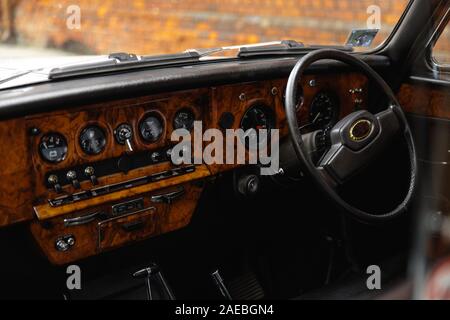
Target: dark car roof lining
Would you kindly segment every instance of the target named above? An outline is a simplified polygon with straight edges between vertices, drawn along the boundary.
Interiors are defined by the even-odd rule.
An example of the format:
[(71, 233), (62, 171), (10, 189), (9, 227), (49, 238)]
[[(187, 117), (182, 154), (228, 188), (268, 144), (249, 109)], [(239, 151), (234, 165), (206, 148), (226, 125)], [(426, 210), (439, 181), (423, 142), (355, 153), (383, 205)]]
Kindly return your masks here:
[[(235, 61), (206, 64), (194, 66), (145, 70), (91, 77), (77, 78), (71, 80), (55, 81), (7, 90), (0, 91), (0, 119), (5, 119), (90, 104), (118, 99), (149, 95), (160, 93), (237, 83), (284, 78), (288, 77), (298, 58), (287, 58), (269, 59), (262, 59)], [(308, 73), (326, 73), (351, 71), (349, 67), (337, 61), (325, 60), (316, 63), (309, 68)], [(379, 72), (387, 71), (390, 66), (389, 58), (379, 55), (361, 55), (362, 59)]]

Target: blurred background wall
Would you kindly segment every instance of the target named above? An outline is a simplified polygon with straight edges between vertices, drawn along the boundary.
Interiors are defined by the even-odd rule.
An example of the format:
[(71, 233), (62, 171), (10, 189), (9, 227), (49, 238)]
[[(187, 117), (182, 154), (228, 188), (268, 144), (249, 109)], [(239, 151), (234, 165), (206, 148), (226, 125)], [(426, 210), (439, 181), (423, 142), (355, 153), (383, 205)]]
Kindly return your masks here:
[[(138, 54), (179, 52), (189, 48), (204, 48), (235, 44), (242, 44), (283, 39), (293, 39), (307, 43), (344, 44), (351, 28), (367, 28), (367, 7), (378, 4), (381, 8), (382, 30), (376, 41), (381, 42), (396, 24), (406, 5), (409, 0), (132, 0), (124, 1), (102, 0), (1, 0), (10, 3), (13, 19), (13, 42), (29, 46), (56, 48), (78, 53), (109, 53), (119, 51), (133, 52)], [(81, 29), (71, 29), (67, 27), (67, 7), (77, 5), (81, 10)]]

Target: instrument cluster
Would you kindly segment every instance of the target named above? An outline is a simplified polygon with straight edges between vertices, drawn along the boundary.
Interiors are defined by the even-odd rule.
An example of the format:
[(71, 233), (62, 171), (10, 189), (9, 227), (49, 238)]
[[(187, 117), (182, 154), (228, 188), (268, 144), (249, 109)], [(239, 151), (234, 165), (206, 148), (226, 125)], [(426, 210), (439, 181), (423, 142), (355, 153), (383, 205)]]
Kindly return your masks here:
[[(128, 153), (133, 151), (132, 141), (135, 136), (143, 143), (147, 145), (154, 144), (160, 141), (167, 129), (167, 125), (165, 117), (159, 111), (151, 111), (146, 113), (138, 123), (136, 127), (137, 134), (130, 123), (122, 123), (114, 129), (112, 140), (108, 136), (108, 131), (99, 124), (89, 124), (82, 130), (77, 138), (80, 148), (85, 155), (90, 156), (96, 156), (102, 154), (108, 146), (109, 140), (121, 145), (125, 145)], [(42, 159), (51, 164), (57, 164), (63, 162), (67, 158), (69, 151), (69, 146), (68, 139), (62, 134), (58, 132), (48, 132), (42, 136), (39, 146), (39, 153)], [(184, 107), (177, 111), (173, 118), (172, 126), (174, 130), (181, 129), (192, 130), (196, 119), (196, 115), (192, 109)]]

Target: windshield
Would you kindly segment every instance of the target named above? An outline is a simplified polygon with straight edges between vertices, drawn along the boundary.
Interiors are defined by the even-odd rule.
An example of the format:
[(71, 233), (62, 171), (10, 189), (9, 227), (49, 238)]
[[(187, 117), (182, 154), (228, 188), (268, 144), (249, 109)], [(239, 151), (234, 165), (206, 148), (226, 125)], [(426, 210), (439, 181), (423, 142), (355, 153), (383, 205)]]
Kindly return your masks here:
[(164, 54), (181, 52), (191, 48), (209, 48), (283, 40), (293, 40), (309, 45), (343, 45), (350, 44), (358, 50), (370, 50), (381, 44), (390, 34), (402, 15), (409, 1), (405, 0), (189, 0), (132, 0), (128, 1), (98, 0), (64, 0), (58, 1), (36, 0), (0, 0), (1, 22), (0, 57), (5, 58), (34, 57), (60, 55), (101, 55), (116, 52), (127, 52), (142, 55)]

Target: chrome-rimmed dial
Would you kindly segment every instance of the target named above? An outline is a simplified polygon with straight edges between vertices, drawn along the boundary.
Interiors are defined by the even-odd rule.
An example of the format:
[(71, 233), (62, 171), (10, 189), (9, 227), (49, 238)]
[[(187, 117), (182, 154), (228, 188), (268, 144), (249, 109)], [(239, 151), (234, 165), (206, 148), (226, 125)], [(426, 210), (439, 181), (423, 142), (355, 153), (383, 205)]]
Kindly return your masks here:
[(91, 155), (97, 155), (103, 152), (106, 146), (106, 135), (103, 129), (97, 126), (93, 125), (85, 128), (81, 133), (79, 139), (80, 145), (84, 153)]
[(314, 98), (311, 105), (309, 115), (309, 119), (311, 124), (317, 129), (325, 129), (331, 127), (335, 125), (339, 117), (339, 106), (338, 101), (334, 94), (327, 92), (319, 92)]
[(146, 115), (139, 125), (139, 129), (140, 135), (143, 140), (148, 143), (154, 143), (158, 141), (162, 136), (164, 132), (164, 123), (161, 117), (158, 113), (153, 112)]
[(52, 163), (59, 163), (65, 160), (68, 152), (68, 147), (67, 142), (64, 136), (58, 133), (49, 133), (44, 135), (41, 140), (39, 146), (39, 151), (42, 158), (46, 161)]
[(195, 115), (193, 111), (188, 108), (184, 108), (177, 112), (174, 119), (173, 124), (174, 129), (184, 129), (188, 131), (190, 131), (193, 129), (195, 120)]

